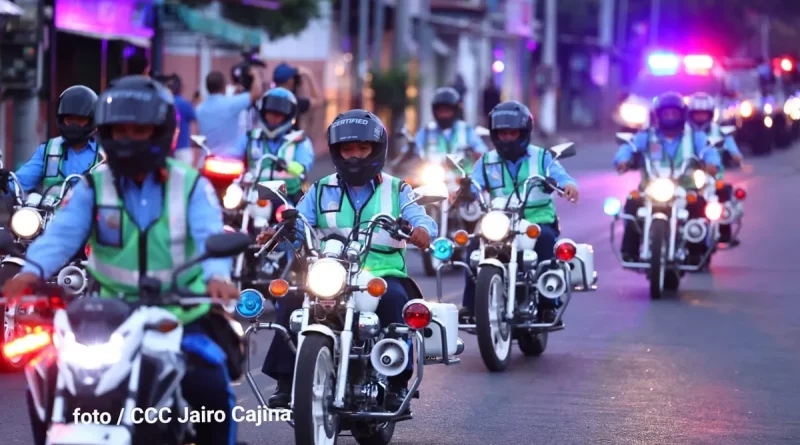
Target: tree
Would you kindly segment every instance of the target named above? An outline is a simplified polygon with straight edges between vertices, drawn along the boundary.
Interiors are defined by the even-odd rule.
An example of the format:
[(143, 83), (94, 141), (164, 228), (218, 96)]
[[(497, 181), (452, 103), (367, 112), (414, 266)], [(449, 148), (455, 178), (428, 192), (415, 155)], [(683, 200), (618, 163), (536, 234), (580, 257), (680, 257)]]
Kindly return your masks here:
[[(271, 40), (275, 40), (281, 37), (300, 34), (306, 28), (311, 20), (319, 17), (319, 0), (280, 0), (280, 7), (276, 10), (267, 9), (243, 4), (236, 1), (226, 1), (221, 3), (223, 16), (228, 19), (243, 25), (265, 30)], [(193, 7), (205, 7), (211, 4), (214, 0), (180, 0), (180, 3)]]

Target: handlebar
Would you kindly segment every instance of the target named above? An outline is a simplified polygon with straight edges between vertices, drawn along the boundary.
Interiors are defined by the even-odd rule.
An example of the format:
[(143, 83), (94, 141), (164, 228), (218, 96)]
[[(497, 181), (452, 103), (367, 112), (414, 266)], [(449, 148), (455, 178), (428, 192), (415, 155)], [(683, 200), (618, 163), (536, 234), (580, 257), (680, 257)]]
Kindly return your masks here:
[[(263, 164), (262, 166), (264, 160), (270, 160), (272, 163), (278, 165), (279, 169), (285, 171), (287, 167), (285, 160), (281, 159), (274, 155), (269, 153), (266, 153), (260, 157), (257, 164), (259, 169), (256, 178), (256, 180), (261, 177), (264, 169)], [(302, 181), (306, 181), (306, 177), (305, 173), (302, 174), (297, 177)]]

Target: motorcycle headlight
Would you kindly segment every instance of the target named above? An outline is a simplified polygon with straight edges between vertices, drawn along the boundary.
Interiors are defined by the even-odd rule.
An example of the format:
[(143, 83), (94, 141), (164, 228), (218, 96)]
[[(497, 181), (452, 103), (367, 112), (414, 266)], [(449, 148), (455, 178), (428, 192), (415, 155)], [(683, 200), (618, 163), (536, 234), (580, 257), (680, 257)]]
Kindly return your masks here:
[(705, 173), (701, 170), (695, 170), (693, 173), (693, 177), (694, 183), (696, 188), (700, 189), (704, 187), (706, 183), (707, 178)]
[(620, 116), (622, 120), (630, 125), (636, 126), (644, 124), (648, 118), (648, 109), (645, 107), (637, 104), (629, 103), (623, 103), (620, 107)]
[(234, 209), (240, 206), (242, 202), (244, 193), (242, 188), (237, 184), (231, 184), (226, 190), (225, 194), (223, 198), (223, 204), (224, 208), (229, 210)]
[(312, 264), (309, 268), (307, 276), (307, 285), (312, 294), (322, 299), (330, 299), (336, 296), (344, 289), (346, 282), (347, 272), (341, 263), (333, 259), (322, 259)]
[(424, 184), (428, 184), (441, 183), (445, 181), (446, 174), (445, 170), (441, 165), (435, 164), (426, 164), (422, 171), (422, 180)]
[(675, 184), (671, 179), (663, 178), (657, 178), (648, 185), (646, 191), (647, 195), (651, 197), (653, 200), (661, 202), (666, 202), (673, 198), (675, 191)]
[(60, 353), (61, 357), (73, 366), (85, 369), (96, 369), (115, 364), (121, 360), (123, 345), (123, 338), (117, 333), (112, 334), (108, 342), (96, 344), (87, 345), (77, 342), (73, 333), (69, 331), (65, 336), (63, 345), (59, 345)]
[(14, 213), (11, 219), (10, 226), (13, 233), (19, 237), (29, 239), (34, 237), (40, 233), (44, 223), (42, 216), (35, 209), (27, 208), (22, 208)]
[(482, 234), (487, 240), (497, 242), (503, 240), (508, 236), (510, 229), (510, 219), (505, 213), (497, 211), (491, 211), (485, 215), (481, 222), (481, 230)]

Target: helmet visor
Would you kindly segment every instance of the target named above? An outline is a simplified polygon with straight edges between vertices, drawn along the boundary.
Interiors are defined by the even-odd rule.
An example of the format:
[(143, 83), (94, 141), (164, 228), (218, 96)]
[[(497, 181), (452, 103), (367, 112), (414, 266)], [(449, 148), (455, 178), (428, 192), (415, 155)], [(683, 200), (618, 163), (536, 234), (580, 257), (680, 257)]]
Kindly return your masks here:
[(270, 96), (266, 96), (263, 100), (263, 104), (262, 110), (280, 113), (288, 116), (289, 115), (293, 114), (293, 110), (294, 104), (288, 99), (284, 97)]
[(134, 123), (144, 125), (159, 125), (165, 122), (169, 108), (169, 104), (154, 92), (146, 91), (122, 90), (115, 90), (105, 93), (100, 97), (95, 113), (95, 119), (98, 126), (122, 123)]
[(331, 145), (346, 142), (361, 141), (375, 143), (382, 143), (384, 130), (383, 126), (370, 119), (354, 118), (345, 118), (334, 122), (331, 126), (328, 136), (328, 144)]
[(525, 116), (517, 111), (498, 110), (492, 113), (490, 117), (490, 127), (492, 130), (509, 129), (521, 129), (525, 128)]

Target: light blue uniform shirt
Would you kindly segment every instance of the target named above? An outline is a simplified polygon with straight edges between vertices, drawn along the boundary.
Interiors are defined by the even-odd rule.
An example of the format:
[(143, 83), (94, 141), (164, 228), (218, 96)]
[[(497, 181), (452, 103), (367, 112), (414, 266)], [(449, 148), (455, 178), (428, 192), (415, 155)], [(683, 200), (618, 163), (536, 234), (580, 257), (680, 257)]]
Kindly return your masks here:
[[(649, 136), (649, 131), (641, 131), (636, 134), (633, 140), (636, 150), (629, 144), (625, 143), (621, 145), (613, 160), (613, 164), (616, 168), (621, 162), (629, 162), (635, 152), (645, 152), (648, 150)], [(683, 139), (683, 132), (671, 140), (666, 140), (659, 130), (657, 136), (661, 144), (662, 149), (658, 152), (666, 152), (670, 159), (674, 157)], [(699, 157), (701, 152), (707, 147), (708, 140), (706, 134), (700, 131), (694, 131), (694, 144), (695, 154)], [(721, 159), (717, 150), (713, 149), (708, 149), (703, 154), (702, 159), (706, 164), (715, 166), (719, 168), (721, 164)]]
[[(61, 209), (42, 235), (29, 246), (26, 258), (42, 266), (46, 277), (52, 276), (85, 245), (93, 225), (93, 211), (95, 203), (95, 192), (83, 180), (73, 188), (72, 195), (66, 205)], [(209, 236), (223, 232), (222, 211), (215, 191), (206, 178), (200, 177), (191, 195), (187, 218), (191, 237), (196, 246), (197, 255), (204, 253), (206, 240)], [(155, 175), (151, 173), (139, 188), (132, 180), (126, 178), (122, 182), (122, 199), (130, 217), (140, 229), (148, 226), (160, 216), (163, 205), (163, 185), (155, 179)], [(230, 277), (232, 266), (231, 258), (205, 260), (202, 265), (206, 279), (214, 277)], [(39, 269), (28, 263), (21, 272), (29, 272), (39, 275)]]
[[(302, 165), (307, 173), (312, 169), (315, 156), (313, 147), (310, 138), (306, 137), (303, 141), (297, 143), (294, 156), (294, 160)], [(247, 155), (247, 151), (250, 146), (248, 135), (241, 135), (233, 149), (227, 151), (225, 155), (238, 159), (245, 159)], [(259, 148), (261, 155), (266, 154), (262, 152), (265, 145), (271, 154), (276, 155), (281, 146), (286, 142), (283, 136), (277, 140), (266, 140)]]
[[(453, 128), (442, 130), (437, 127), (434, 131), (426, 126), (418, 131), (415, 138), (415, 142), (414, 155), (421, 157), (424, 152), (424, 148), (427, 144), (427, 139), (430, 133), (435, 133), (437, 137), (444, 137), (448, 144), (455, 143), (453, 129), (461, 121), (455, 121)], [(483, 154), (489, 151), (483, 140), (477, 134), (473, 126), (467, 124), (467, 144), (476, 154)], [(449, 147), (453, 149), (458, 149), (463, 147)]]
[(246, 92), (231, 96), (220, 94), (212, 94), (196, 108), (195, 112), (198, 126), (200, 133), (206, 137), (206, 144), (214, 155), (223, 153), (235, 147), (240, 134), (240, 128), (239, 121), (241, 112), (248, 109), (252, 103), (250, 93)]
[[(414, 203), (405, 208), (400, 216), (409, 222), (412, 228), (421, 227), (427, 231), (432, 240), (438, 235), (438, 225), (431, 217), (427, 215), (424, 208)], [(313, 228), (317, 226), (317, 188), (315, 183), (299, 202), (296, 208), (308, 221)], [(362, 209), (375, 190), (374, 180), (361, 187), (353, 187), (346, 185), (349, 196), (356, 210)], [(337, 207), (342, 200), (341, 187), (328, 189), (321, 196), (323, 208), (327, 208), (329, 203), (335, 203)], [(405, 183), (400, 190), (399, 203), (401, 208), (411, 200), (411, 187)], [(303, 222), (298, 219), (297, 226), (297, 232), (300, 239), (304, 239)], [(285, 243), (281, 248), (286, 248)]]
[[(546, 151), (543, 159), (545, 167), (550, 164), (549, 177), (553, 178), (562, 189), (567, 185), (573, 185), (577, 190), (578, 185), (574, 178), (569, 175), (559, 161), (555, 161), (550, 165), (552, 159), (551, 153)], [(507, 160), (504, 161), (509, 173), (512, 177), (516, 178), (523, 161), (530, 158), (532, 165), (528, 168), (535, 168), (535, 163), (539, 161), (533, 157), (534, 148), (529, 146), (527, 156), (521, 158), (515, 162)], [(483, 173), (483, 157), (476, 163), (472, 179), (484, 190), (488, 190)], [(476, 191), (473, 184), (473, 191)]]
[[(36, 189), (41, 184), (44, 179), (44, 168), (46, 160), (45, 146), (48, 144), (44, 143), (39, 146), (33, 156), (24, 164), (19, 169), (16, 173), (16, 175), (23, 189), (26, 193)], [(74, 174), (82, 174), (89, 170), (97, 157), (97, 143), (91, 140), (86, 147), (77, 152), (71, 147), (64, 151), (65, 160), (63, 160), (61, 173), (64, 177)], [(12, 192), (14, 188), (13, 182), (11, 188)]]

